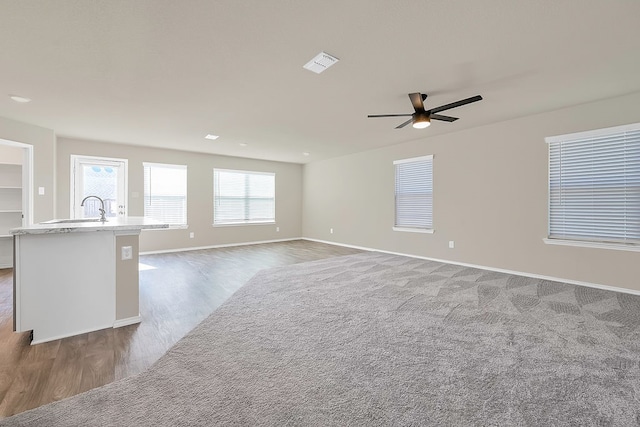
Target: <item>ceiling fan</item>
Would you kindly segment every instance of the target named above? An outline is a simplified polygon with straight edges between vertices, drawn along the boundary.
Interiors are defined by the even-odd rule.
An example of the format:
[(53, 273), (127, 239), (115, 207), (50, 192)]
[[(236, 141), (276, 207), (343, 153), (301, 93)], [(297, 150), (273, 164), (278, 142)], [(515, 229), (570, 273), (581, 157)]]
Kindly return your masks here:
[(427, 94), (415, 93), (408, 94), (414, 108), (415, 112), (406, 114), (368, 115), (368, 118), (391, 117), (395, 117), (412, 116), (409, 120), (397, 126), (395, 129), (399, 129), (404, 127), (410, 123), (413, 123), (412, 127), (421, 129), (429, 126), (431, 120), (436, 120), (452, 122), (459, 118), (436, 114), (436, 113), (482, 100), (482, 96), (478, 95), (455, 102), (430, 109), (425, 110), (423, 101), (427, 99)]

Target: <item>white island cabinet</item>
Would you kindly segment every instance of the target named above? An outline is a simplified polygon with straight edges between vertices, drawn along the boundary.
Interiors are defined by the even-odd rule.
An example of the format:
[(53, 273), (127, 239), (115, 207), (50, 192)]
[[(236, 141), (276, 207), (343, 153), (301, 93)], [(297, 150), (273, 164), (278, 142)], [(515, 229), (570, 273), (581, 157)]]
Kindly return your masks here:
[(166, 224), (138, 217), (111, 219), (107, 222), (69, 222), (73, 220), (53, 220), (48, 222), (10, 230), (14, 237), (14, 330), (18, 332), (33, 331), (32, 344), (44, 342), (106, 328), (123, 326), (139, 322), (138, 240), (141, 229), (168, 228)]

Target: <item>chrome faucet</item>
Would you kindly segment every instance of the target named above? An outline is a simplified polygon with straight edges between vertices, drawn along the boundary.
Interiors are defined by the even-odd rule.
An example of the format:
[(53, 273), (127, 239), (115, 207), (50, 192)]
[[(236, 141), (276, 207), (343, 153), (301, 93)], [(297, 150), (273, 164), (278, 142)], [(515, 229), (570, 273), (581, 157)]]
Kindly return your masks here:
[(84, 206), (85, 201), (90, 198), (95, 198), (99, 200), (101, 204), (101, 208), (99, 210), (101, 214), (100, 219), (101, 222), (106, 222), (107, 220), (105, 214), (106, 212), (104, 208), (104, 201), (100, 197), (91, 195), (86, 197), (82, 200), (82, 201), (80, 206)]

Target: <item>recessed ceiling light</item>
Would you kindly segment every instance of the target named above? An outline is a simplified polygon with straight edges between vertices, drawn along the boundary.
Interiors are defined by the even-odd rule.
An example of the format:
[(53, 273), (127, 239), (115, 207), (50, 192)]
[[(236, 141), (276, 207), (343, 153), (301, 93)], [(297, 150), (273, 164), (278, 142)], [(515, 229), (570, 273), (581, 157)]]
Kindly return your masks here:
[(309, 156), (311, 154), (308, 152), (303, 152), (302, 154), (305, 156)]
[(31, 102), (31, 99), (29, 98), (19, 96), (15, 95), (11, 95), (9, 96), (13, 101), (21, 103), (26, 103)]
[(204, 139), (215, 140), (220, 137), (218, 135), (208, 134), (204, 137), (206, 138)]
[(339, 59), (325, 52), (321, 52), (317, 55), (306, 64), (302, 67), (313, 72), (319, 74), (334, 64), (339, 61)]
[(244, 147), (248, 146), (247, 145), (247, 143), (239, 143), (239, 146)]

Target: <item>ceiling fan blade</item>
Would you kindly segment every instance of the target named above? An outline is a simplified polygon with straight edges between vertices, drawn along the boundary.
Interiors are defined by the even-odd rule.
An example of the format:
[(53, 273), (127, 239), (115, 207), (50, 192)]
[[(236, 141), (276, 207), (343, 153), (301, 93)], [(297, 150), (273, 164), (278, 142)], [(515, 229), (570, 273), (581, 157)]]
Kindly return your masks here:
[(425, 111), (424, 108), (423, 99), (426, 99), (426, 95), (423, 95), (419, 93), (410, 93), (409, 96), (415, 111), (417, 112), (421, 112)]
[(370, 118), (389, 117), (401, 117), (412, 116), (412, 114), (387, 114), (383, 115), (369, 115), (366, 117)]
[(401, 124), (396, 127), (395, 129), (399, 129), (404, 127), (410, 123), (412, 123), (413, 119), (413, 116), (412, 118)]
[(483, 99), (482, 96), (478, 95), (473, 97), (472, 97), (438, 107), (428, 110), (429, 112), (434, 113), (462, 106), (471, 103), (479, 101)]
[(438, 120), (443, 121), (452, 122), (459, 119), (456, 117), (447, 116), (436, 114), (431, 114), (430, 117), (430, 119), (434, 120)]

